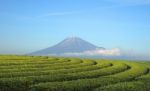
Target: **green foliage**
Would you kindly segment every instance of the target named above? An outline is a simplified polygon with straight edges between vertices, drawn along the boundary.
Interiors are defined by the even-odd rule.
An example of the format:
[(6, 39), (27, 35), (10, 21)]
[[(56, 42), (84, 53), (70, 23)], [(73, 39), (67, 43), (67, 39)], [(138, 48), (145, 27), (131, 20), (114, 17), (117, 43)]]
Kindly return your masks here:
[(119, 60), (103, 60), (105, 59), (99, 60), (84, 59), (74, 58), (64, 58), (58, 57), (36, 56), (25, 56), (1, 55), (0, 58), (0, 91), (149, 91), (150, 87), (150, 74), (148, 73), (150, 68), (150, 62), (134, 62)]

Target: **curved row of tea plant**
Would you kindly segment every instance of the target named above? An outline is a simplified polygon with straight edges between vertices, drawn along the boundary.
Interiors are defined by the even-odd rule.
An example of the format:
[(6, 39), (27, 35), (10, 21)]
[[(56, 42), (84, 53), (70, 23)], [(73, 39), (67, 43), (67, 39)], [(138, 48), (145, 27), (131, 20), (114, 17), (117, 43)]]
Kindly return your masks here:
[(73, 58), (50, 57), (42, 56), (14, 56), (2, 55), (4, 56), (0, 56), (0, 91), (129, 91), (133, 89), (135, 89), (132, 91), (147, 91), (149, 90), (143, 90), (139, 88), (145, 86), (145, 89), (149, 88), (150, 81), (148, 80), (150, 77), (148, 73), (149, 69), (149, 62), (135, 62), (112, 60), (103, 60), (105, 59), (97, 60)]

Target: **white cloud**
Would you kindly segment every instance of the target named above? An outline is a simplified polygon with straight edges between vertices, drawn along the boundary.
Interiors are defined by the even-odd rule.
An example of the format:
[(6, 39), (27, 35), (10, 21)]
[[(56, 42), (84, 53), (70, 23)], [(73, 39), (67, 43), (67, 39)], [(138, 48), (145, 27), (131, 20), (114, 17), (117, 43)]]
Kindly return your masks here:
[(93, 55), (97, 55), (110, 56), (117, 56), (121, 55), (121, 53), (120, 49), (116, 48), (112, 49), (105, 49), (103, 50), (99, 49), (90, 51), (83, 52), (86, 54)]
[(64, 53), (59, 55), (55, 54), (48, 54), (51, 56), (61, 56), (72, 57), (70, 56), (74, 57), (78, 57), (82, 56), (89, 57), (94, 57), (107, 58), (116, 59), (120, 59), (135, 60), (150, 60), (150, 59), (149, 55), (142, 54), (135, 52), (133, 51), (135, 50), (122, 50), (118, 48), (114, 48), (112, 49), (106, 49), (104, 50), (100, 49), (87, 51), (83, 52), (71, 53)]
[(91, 50), (83, 52), (75, 53), (65, 53), (61, 55), (70, 56), (120, 56), (122, 54), (121, 50), (117, 48), (112, 48), (114, 49), (101, 49)]
[(80, 12), (80, 10), (76, 11), (71, 11), (59, 12), (53, 12), (41, 15), (37, 16), (37, 18), (45, 17), (52, 16), (59, 16), (68, 15)]

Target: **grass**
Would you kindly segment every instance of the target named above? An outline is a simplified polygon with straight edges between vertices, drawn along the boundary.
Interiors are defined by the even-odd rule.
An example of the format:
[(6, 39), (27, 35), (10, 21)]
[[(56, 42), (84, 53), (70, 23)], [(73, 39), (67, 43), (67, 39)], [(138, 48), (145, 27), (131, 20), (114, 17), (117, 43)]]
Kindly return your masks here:
[(98, 60), (90, 59), (68, 58), (55, 57), (37, 56), (20, 56), (6, 55), (2, 55), (4, 56), (0, 56), (0, 91), (149, 91), (150, 87), (150, 72), (149, 74), (150, 66), (150, 62), (138, 62), (119, 60), (103, 60), (105, 59)]

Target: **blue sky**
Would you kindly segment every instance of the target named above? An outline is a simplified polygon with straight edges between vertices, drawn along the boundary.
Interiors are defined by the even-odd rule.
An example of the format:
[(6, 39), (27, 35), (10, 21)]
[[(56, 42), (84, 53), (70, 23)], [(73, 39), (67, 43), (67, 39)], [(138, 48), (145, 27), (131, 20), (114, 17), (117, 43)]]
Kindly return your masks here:
[(67, 37), (72, 36), (77, 36), (82, 38), (96, 45), (105, 47), (106, 48), (119, 48), (130, 52), (133, 51), (140, 54), (150, 56), (150, 1), (148, 0), (90, 0), (0, 0), (0, 54), (9, 54), (13, 53), (18, 54), (28, 53), (44, 48), (51, 46), (57, 43)]

